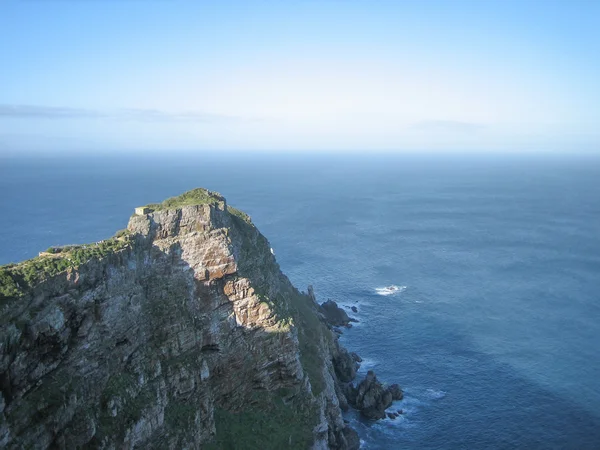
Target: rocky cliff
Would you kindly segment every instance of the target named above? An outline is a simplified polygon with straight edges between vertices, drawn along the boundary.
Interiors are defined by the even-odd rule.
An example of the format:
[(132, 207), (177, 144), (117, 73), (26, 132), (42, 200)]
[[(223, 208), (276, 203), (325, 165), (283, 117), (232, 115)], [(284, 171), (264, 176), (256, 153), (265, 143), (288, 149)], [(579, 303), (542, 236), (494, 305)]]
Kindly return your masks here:
[(52, 248), (35, 259), (0, 268), (0, 448), (172, 448), (291, 448), (346, 449), (359, 447), (356, 433), (345, 425), (340, 412), (340, 387), (333, 363), (350, 357), (338, 344), (334, 333), (320, 320), (314, 299), (295, 289), (280, 270), (267, 242), (244, 213), (228, 206), (223, 196), (199, 189), (159, 204), (149, 205), (131, 217), (127, 229), (110, 239), (90, 245)]

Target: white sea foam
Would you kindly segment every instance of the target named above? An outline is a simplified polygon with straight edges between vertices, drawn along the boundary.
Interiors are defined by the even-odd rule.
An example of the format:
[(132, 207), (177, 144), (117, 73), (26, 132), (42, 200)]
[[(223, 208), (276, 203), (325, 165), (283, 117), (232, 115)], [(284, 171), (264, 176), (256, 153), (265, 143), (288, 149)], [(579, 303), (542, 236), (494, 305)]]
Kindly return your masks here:
[(360, 362), (360, 368), (358, 369), (358, 373), (362, 374), (374, 368), (378, 363), (374, 360), (367, 358), (363, 358), (362, 362)]
[[(366, 319), (362, 317), (359, 318), (355, 317), (353, 318), (356, 318), (357, 322), (351, 322), (352, 328), (361, 327), (366, 323), (364, 322), (368, 322), (368, 319), (364, 320)], [(352, 315), (351, 317), (353, 317)]]
[(388, 286), (375, 288), (376, 293), (379, 295), (386, 296), (398, 294), (404, 291), (407, 287), (405, 286), (390, 285)]
[[(386, 414), (386, 416), (387, 417), (382, 420), (387, 424), (392, 425), (405, 425), (408, 421), (408, 420), (405, 415), (406, 414), (401, 414), (394, 418), (395, 419), (389, 418)], [(396, 412), (394, 411), (389, 411), (392, 412)]]
[(443, 390), (430, 389), (426, 389), (425, 394), (429, 399), (436, 400), (444, 398), (446, 396), (446, 392), (442, 391)]
[(394, 402), (396, 403), (385, 411), (391, 413), (396, 413), (401, 410), (403, 412), (394, 418), (390, 418), (387, 414), (385, 418), (381, 420), (381, 425), (388, 427), (390, 426), (406, 428), (411, 428), (415, 426), (415, 423), (412, 423), (410, 417), (416, 410), (412, 408), (408, 408), (400, 402)]

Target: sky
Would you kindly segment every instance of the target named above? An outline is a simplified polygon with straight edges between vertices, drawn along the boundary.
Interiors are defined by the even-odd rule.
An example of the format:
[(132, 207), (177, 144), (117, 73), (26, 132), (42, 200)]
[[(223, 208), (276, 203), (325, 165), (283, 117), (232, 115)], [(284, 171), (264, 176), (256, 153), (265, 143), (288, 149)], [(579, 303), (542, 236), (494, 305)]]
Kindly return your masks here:
[(130, 150), (163, 152), (173, 150), (224, 151), (479, 151), (577, 151), (600, 152), (600, 0), (483, 0), (463, 1), (309, 0), (293, 1), (76, 0), (0, 0), (0, 152)]

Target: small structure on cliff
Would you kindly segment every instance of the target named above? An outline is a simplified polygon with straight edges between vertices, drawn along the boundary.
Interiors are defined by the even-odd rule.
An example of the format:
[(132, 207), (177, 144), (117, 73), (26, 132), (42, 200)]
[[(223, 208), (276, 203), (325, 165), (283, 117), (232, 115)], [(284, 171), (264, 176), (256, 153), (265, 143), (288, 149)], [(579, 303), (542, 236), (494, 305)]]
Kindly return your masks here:
[(145, 215), (153, 211), (152, 210), (152, 209), (146, 206), (142, 206), (144, 207), (136, 207), (135, 210), (135, 215)]

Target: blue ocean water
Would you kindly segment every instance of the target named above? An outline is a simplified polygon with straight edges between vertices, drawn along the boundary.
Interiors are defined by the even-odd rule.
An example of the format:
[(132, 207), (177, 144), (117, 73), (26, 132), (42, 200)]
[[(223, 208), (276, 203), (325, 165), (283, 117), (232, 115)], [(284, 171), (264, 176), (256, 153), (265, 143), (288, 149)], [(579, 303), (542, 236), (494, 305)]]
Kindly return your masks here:
[[(364, 357), (362, 372), (372, 368), (383, 381), (400, 383), (406, 398), (393, 406), (405, 412), (399, 419), (367, 423), (351, 412), (347, 417), (358, 430), (365, 449), (433, 448), (600, 448), (600, 158), (557, 155), (532, 156), (406, 155), (335, 156), (209, 155), (186, 156), (175, 154), (162, 157), (116, 155), (32, 159), (0, 158), (0, 264), (31, 257), (51, 245), (90, 242), (107, 237), (125, 226), (134, 206), (154, 202), (199, 186), (219, 191), (234, 205), (246, 211), (270, 241), (283, 270), (301, 290), (311, 283), (322, 301), (331, 298), (346, 306), (357, 306), (359, 323), (342, 335), (343, 342)], [(376, 290), (392, 284), (402, 288), (390, 296)]]

